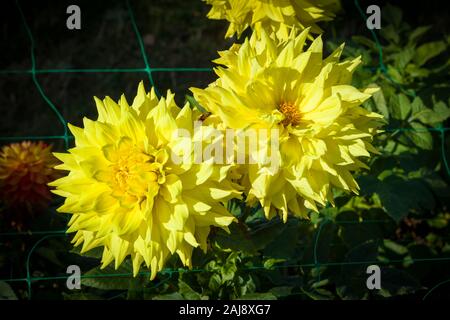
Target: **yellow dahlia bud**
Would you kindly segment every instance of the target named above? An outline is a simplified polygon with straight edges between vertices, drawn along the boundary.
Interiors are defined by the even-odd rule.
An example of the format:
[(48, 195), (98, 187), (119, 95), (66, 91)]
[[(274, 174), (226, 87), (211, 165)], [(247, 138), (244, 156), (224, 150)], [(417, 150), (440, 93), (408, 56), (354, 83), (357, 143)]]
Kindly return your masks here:
[(240, 0), (203, 0), (212, 7), (208, 14), (208, 18), (213, 19), (228, 20), (230, 24), (225, 37), (232, 37), (235, 33), (239, 36), (250, 26), (258, 35), (263, 29), (270, 33), (275, 32), (278, 38), (284, 39), (287, 38), (292, 29), (303, 30), (310, 26), (313, 33), (321, 33), (322, 29), (316, 24), (321, 21), (328, 21), (333, 19), (336, 13), (340, 8), (340, 0), (248, 0), (244, 1)]
[(289, 212), (306, 218), (308, 210), (318, 211), (317, 204), (326, 205), (327, 200), (333, 204), (331, 188), (334, 187), (358, 193), (358, 186), (351, 173), (367, 166), (358, 158), (370, 156), (369, 152), (378, 152), (370, 143), (382, 121), (382, 116), (364, 109), (361, 105), (376, 89), (359, 90), (351, 85), (352, 73), (360, 62), (360, 58), (339, 62), (343, 45), (324, 60), (322, 40), (319, 36), (305, 51), (304, 46), (309, 30), (305, 30), (300, 34), (292, 33), (288, 39), (279, 42), (263, 33), (259, 36), (253, 35), (241, 45), (234, 45), (230, 51), (222, 52), (218, 62), (223, 65), (215, 69), (219, 78), (205, 89), (191, 89), (197, 101), (214, 116), (220, 118), (226, 127), (246, 131), (263, 129), (279, 133), (277, 139), (267, 138), (266, 144), (277, 144), (277, 148), (270, 158), (279, 164), (275, 166), (264, 162), (265, 157), (255, 153), (256, 164), (247, 163), (247, 175), (242, 181), (246, 188), (247, 200), (250, 204), (256, 201), (260, 202), (268, 219), (279, 212), (285, 221)]
[[(212, 225), (226, 230), (234, 218), (225, 208), (222, 203), (239, 195), (228, 177), (228, 170), (231, 166), (219, 166), (210, 161), (199, 163), (195, 161), (193, 144), (202, 143), (201, 136), (195, 135), (193, 119), (201, 114), (187, 105), (181, 109), (174, 103), (174, 95), (168, 92), (166, 97), (158, 100), (153, 89), (147, 94), (142, 83), (131, 107), (123, 95), (117, 104), (107, 96), (103, 101), (95, 98), (99, 117), (94, 121), (84, 118), (84, 128), (69, 126), (75, 138), (75, 146), (66, 153), (54, 154), (64, 163), (56, 168), (68, 171), (68, 175), (52, 183), (58, 189), (53, 192), (67, 198), (58, 211), (71, 214), (68, 232), (76, 232), (73, 241), (75, 246), (82, 245), (82, 253), (97, 247), (103, 247), (102, 268), (114, 261), (116, 270), (128, 255), (132, 260), (134, 276), (138, 273), (143, 262), (150, 269), (152, 280), (163, 267), (166, 261), (172, 254), (177, 254), (185, 266), (191, 267), (193, 248), (207, 249), (207, 238)], [(187, 134), (180, 135), (180, 130)]]

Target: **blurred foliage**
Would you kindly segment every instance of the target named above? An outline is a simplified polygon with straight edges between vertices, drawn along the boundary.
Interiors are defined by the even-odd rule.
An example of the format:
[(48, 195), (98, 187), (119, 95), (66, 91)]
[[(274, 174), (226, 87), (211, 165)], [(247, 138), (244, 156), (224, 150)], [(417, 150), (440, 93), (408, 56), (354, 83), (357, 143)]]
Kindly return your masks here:
[[(450, 161), (450, 133), (441, 129), (449, 126), (450, 100), (448, 95), (450, 59), (448, 55), (449, 36), (435, 31), (433, 25), (411, 26), (399, 7), (388, 5), (382, 8), (383, 25), (378, 35), (383, 55), (381, 61), (379, 47), (366, 29), (367, 36), (348, 36), (348, 30), (356, 22), (361, 25), (361, 18), (355, 15), (353, 20), (339, 20), (328, 26), (324, 39), (330, 52), (346, 40), (345, 57), (362, 56), (363, 64), (354, 74), (354, 84), (359, 87), (371, 86), (382, 89), (364, 104), (366, 108), (382, 113), (388, 121), (384, 131), (375, 139), (380, 154), (370, 159), (369, 168), (357, 177), (362, 191), (358, 196), (335, 192), (336, 207), (323, 208), (320, 214), (312, 213), (309, 221), (292, 218), (285, 224), (277, 218), (270, 221), (265, 220), (260, 208), (246, 209), (233, 202), (227, 204), (240, 222), (231, 226), (231, 235), (215, 228), (210, 237), (208, 253), (194, 252), (193, 270), (182, 269), (177, 259), (170, 260), (165, 271), (160, 273), (154, 281), (150, 281), (146, 272), (133, 279), (129, 261), (116, 270), (109, 268), (102, 270), (97, 265), (102, 251), (94, 250), (82, 256), (59, 236), (46, 239), (35, 249), (29, 266), (33, 277), (64, 276), (68, 264), (79, 264), (83, 270), (82, 290), (67, 290), (64, 279), (33, 282), (33, 298), (46, 299), (58, 298), (71, 299), (343, 299), (422, 298), (436, 285), (450, 278), (450, 172), (445, 160)], [(206, 20), (204, 4), (179, 1), (158, 2), (152, 7), (146, 7), (144, 3), (137, 3), (138, 23), (142, 27), (148, 53), (155, 66), (210, 66), (203, 62), (214, 58), (216, 50), (226, 47), (227, 43), (221, 39), (225, 25)], [(3, 279), (25, 277), (27, 253), (39, 237), (32, 236), (26, 239), (12, 237), (0, 243), (0, 269)], [(27, 298), (26, 282), (0, 282), (0, 299)], [(381, 268), (382, 290), (367, 290), (366, 266), (377, 263)], [(65, 221), (52, 211), (34, 223), (34, 230), (48, 230), (62, 227)], [(103, 37), (111, 39), (107, 32), (119, 32), (133, 38), (125, 22), (118, 25), (112, 22), (102, 25)], [(188, 86), (197, 84), (188, 79), (165, 82), (158, 78), (155, 82), (163, 87), (169, 84), (185, 94)], [(450, 298), (450, 288), (443, 286), (430, 293), (429, 298)], [(114, 92), (118, 86), (115, 76), (104, 76), (102, 87)], [(105, 13), (113, 19), (127, 14), (119, 5)], [(130, 57), (130, 65), (140, 65), (138, 53), (125, 53), (122, 57)], [(80, 107), (71, 118), (88, 113), (85, 107)], [(22, 93), (8, 84), (3, 84), (17, 97)], [(116, 43), (125, 46), (131, 41), (118, 38)], [(2, 127), (2, 134), (11, 134), (12, 127)], [(83, 49), (74, 45), (70, 50), (81, 53)], [(352, 12), (349, 6), (344, 6), (350, 16)], [(70, 83), (80, 82), (77, 75)], [(67, 92), (63, 90), (55, 93), (64, 96)], [(60, 106), (68, 106), (64, 97)], [(125, 79), (133, 87), (135, 82)], [(174, 26), (171, 21), (182, 22)]]

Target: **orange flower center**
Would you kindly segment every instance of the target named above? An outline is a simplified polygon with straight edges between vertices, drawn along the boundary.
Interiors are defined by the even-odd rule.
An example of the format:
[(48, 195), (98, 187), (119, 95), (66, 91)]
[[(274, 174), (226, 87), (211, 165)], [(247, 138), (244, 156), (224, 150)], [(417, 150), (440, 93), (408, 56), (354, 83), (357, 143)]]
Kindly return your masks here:
[(281, 122), (282, 125), (286, 127), (286, 126), (290, 125), (295, 126), (299, 124), (301, 120), (301, 114), (295, 105), (291, 103), (287, 102), (283, 102), (279, 107), (278, 109), (285, 117)]

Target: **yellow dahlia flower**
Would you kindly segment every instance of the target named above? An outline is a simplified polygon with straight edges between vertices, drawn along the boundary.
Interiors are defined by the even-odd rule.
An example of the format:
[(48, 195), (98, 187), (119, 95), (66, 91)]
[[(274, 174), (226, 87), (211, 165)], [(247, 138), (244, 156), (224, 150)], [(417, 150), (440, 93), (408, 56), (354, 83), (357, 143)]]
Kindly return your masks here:
[[(368, 167), (358, 158), (370, 156), (369, 152), (378, 152), (370, 143), (381, 122), (381, 115), (369, 111), (359, 106), (373, 94), (374, 89), (359, 90), (351, 85), (352, 73), (360, 62), (360, 58), (339, 62), (343, 45), (324, 60), (321, 36), (317, 37), (305, 51), (303, 46), (310, 30), (306, 30), (299, 34), (291, 34), (290, 38), (280, 42), (262, 33), (261, 37), (253, 35), (241, 45), (234, 45), (230, 51), (223, 52), (217, 61), (223, 65), (214, 69), (219, 78), (205, 89), (191, 89), (197, 101), (229, 128), (248, 131), (265, 129), (279, 132), (279, 146), (276, 156), (280, 164), (275, 170), (268, 164), (263, 164), (264, 154), (255, 154), (258, 163), (247, 165), (247, 174), (242, 181), (246, 188), (247, 201), (251, 204), (259, 200), (268, 218), (280, 212), (285, 222), (289, 212), (306, 218), (308, 210), (318, 211), (317, 204), (326, 205), (327, 200), (333, 205), (332, 187), (358, 192), (358, 186), (351, 172)], [(273, 139), (266, 139), (267, 144), (274, 143)]]
[[(130, 107), (123, 95), (117, 104), (107, 96), (103, 101), (95, 98), (99, 117), (94, 121), (84, 118), (84, 128), (69, 126), (77, 145), (66, 153), (54, 154), (64, 163), (56, 168), (69, 171), (68, 175), (52, 183), (58, 189), (53, 192), (67, 198), (58, 211), (72, 214), (68, 232), (76, 232), (73, 242), (77, 246), (82, 244), (82, 253), (96, 247), (103, 246), (102, 268), (114, 261), (116, 270), (127, 256), (131, 256), (134, 276), (138, 273), (143, 262), (150, 269), (152, 280), (162, 268), (170, 255), (177, 254), (185, 266), (191, 267), (192, 250), (196, 247), (206, 250), (210, 226), (225, 228), (235, 219), (221, 203), (239, 195), (227, 177), (229, 166), (220, 167), (209, 161), (199, 164), (194, 161), (191, 145), (202, 138), (193, 134), (193, 118), (200, 112), (192, 110), (188, 105), (181, 109), (174, 103), (174, 95), (169, 91), (166, 98), (158, 100), (153, 89), (147, 94), (141, 82), (136, 98)], [(193, 137), (178, 136), (177, 129), (187, 130)]]
[[(3, 146), (0, 152), (0, 195), (1, 201), (5, 203), (8, 209), (18, 209), (11, 211), (11, 215), (22, 214), (33, 212), (33, 209), (41, 209), (46, 207), (49, 203), (51, 199), (51, 193), (47, 183), (54, 180), (58, 177), (58, 172), (54, 170), (54, 166), (60, 163), (51, 153), (52, 147), (42, 142), (33, 142), (26, 141), (19, 143), (13, 143), (9, 145)], [(22, 224), (24, 219), (17, 216), (11, 216), (7, 218), (15, 223)]]
[(231, 37), (236, 33), (239, 37), (249, 26), (259, 34), (263, 29), (269, 32), (275, 32), (278, 38), (286, 39), (292, 28), (302, 30), (311, 26), (311, 32), (321, 34), (322, 30), (316, 22), (332, 20), (340, 7), (340, 0), (250, 0), (246, 1), (238, 0), (203, 0), (212, 7), (208, 14), (208, 18), (213, 19), (224, 19), (229, 20), (230, 24), (225, 37)]

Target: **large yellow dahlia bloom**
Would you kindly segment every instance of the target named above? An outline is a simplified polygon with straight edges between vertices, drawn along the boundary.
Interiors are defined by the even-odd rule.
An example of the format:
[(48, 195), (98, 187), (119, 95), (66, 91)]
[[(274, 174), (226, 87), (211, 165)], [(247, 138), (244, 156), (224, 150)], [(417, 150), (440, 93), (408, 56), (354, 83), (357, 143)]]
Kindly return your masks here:
[[(210, 226), (225, 228), (235, 219), (221, 203), (239, 195), (227, 176), (230, 166), (218, 166), (209, 161), (199, 164), (193, 161), (191, 143), (202, 138), (193, 134), (193, 118), (200, 112), (192, 110), (188, 105), (181, 109), (176, 106), (173, 95), (169, 91), (166, 98), (157, 99), (153, 89), (147, 94), (141, 82), (136, 98), (130, 107), (123, 95), (117, 104), (108, 97), (103, 100), (95, 99), (99, 116), (95, 121), (84, 118), (84, 128), (69, 126), (77, 145), (66, 153), (54, 154), (64, 163), (56, 168), (69, 171), (68, 175), (52, 183), (58, 189), (53, 192), (66, 198), (65, 202), (58, 211), (72, 214), (68, 232), (76, 232), (74, 239), (75, 246), (82, 245), (82, 253), (96, 247), (103, 246), (102, 268), (114, 261), (116, 270), (127, 256), (131, 256), (134, 276), (138, 273), (143, 262), (150, 269), (152, 280), (163, 267), (169, 256), (176, 253), (184, 265), (191, 267), (192, 250), (196, 247), (206, 250)], [(187, 130), (192, 137), (178, 135), (177, 129)]]
[[(231, 50), (223, 52), (217, 62), (223, 65), (214, 69), (219, 78), (205, 89), (191, 88), (197, 101), (215, 117), (221, 119), (226, 127), (241, 130), (279, 129), (279, 166), (274, 170), (270, 164), (262, 164), (261, 154), (254, 157), (260, 162), (247, 165), (247, 174), (242, 181), (246, 188), (248, 203), (260, 202), (268, 218), (280, 213), (285, 221), (289, 212), (306, 218), (308, 210), (318, 211), (317, 204), (326, 205), (327, 200), (333, 205), (331, 186), (358, 193), (358, 185), (350, 172), (367, 167), (359, 158), (370, 156), (369, 152), (378, 152), (370, 143), (382, 121), (380, 115), (369, 111), (359, 106), (373, 94), (374, 89), (359, 90), (351, 85), (352, 73), (360, 62), (360, 58), (339, 62), (343, 45), (324, 60), (321, 36), (316, 38), (306, 51), (303, 46), (310, 30), (306, 30), (299, 34), (292, 33), (290, 38), (284, 41), (275, 40), (263, 33), (261, 37), (254, 34), (241, 45), (234, 45)], [(267, 144), (275, 142), (267, 140)]]
[(317, 22), (332, 20), (340, 7), (340, 0), (232, 0), (203, 0), (212, 7), (208, 14), (208, 18), (213, 19), (223, 19), (228, 20), (230, 24), (225, 37), (231, 37), (236, 33), (239, 37), (249, 26), (259, 34), (263, 29), (269, 32), (276, 32), (278, 38), (287, 38), (290, 31), (294, 28), (302, 30), (310, 26), (313, 33), (321, 33), (322, 29), (317, 24)]

